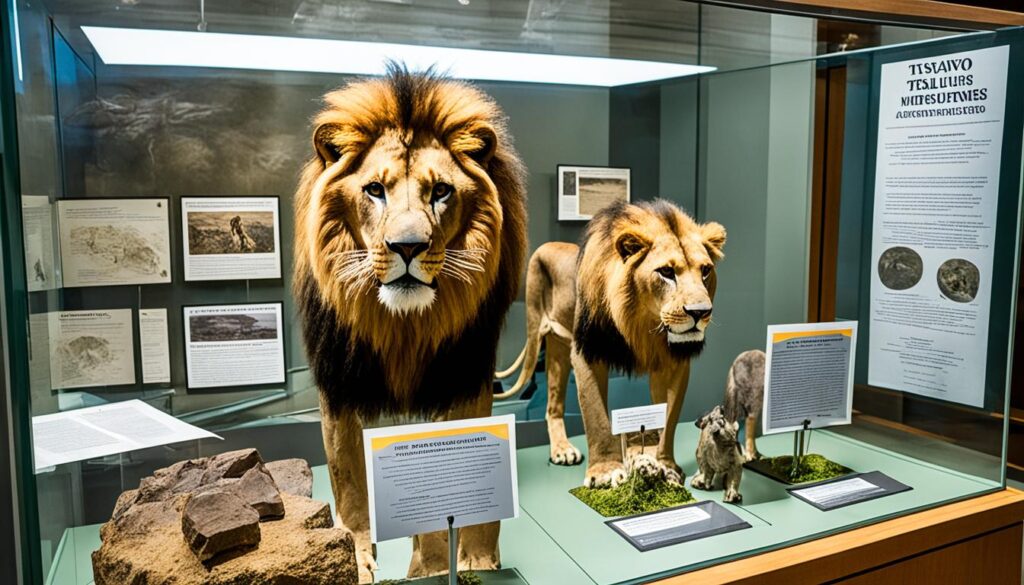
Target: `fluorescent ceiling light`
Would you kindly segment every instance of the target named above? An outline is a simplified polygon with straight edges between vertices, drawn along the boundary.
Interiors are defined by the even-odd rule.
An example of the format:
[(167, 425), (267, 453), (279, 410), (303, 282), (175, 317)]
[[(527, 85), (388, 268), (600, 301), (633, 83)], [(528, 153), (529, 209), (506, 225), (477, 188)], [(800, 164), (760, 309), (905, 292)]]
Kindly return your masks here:
[(581, 85), (607, 87), (681, 77), (711, 71), (714, 67), (650, 61), (436, 47), (400, 44), (257, 35), (83, 26), (83, 30), (105, 64), (112, 65), (179, 66), (374, 75), (382, 75), (385, 59), (405, 62), (413, 71), (433, 65), (455, 77), (463, 79)]

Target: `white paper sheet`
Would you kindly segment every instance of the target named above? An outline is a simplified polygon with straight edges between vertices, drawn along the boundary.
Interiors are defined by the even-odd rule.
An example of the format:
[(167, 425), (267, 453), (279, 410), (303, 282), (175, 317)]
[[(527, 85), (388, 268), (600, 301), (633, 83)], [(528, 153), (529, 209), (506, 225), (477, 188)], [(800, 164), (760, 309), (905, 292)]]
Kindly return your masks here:
[(279, 199), (275, 197), (181, 197), (183, 261), (186, 281), (274, 279), (281, 278)]
[(66, 287), (77, 287), (165, 283), (171, 282), (168, 199), (159, 198), (147, 199), (85, 199), (63, 200), (57, 202), (63, 282)]
[(55, 289), (62, 287), (60, 276), (56, 266), (57, 262), (55, 232), (55, 218), (52, 203), (47, 195), (23, 195), (22, 200), (22, 213), (27, 285), (29, 291), (35, 291)]
[(242, 305), (217, 305), (184, 307), (184, 321), (187, 383), (190, 388), (205, 388), (273, 384), (283, 384), (286, 380), (284, 357), (284, 338), (281, 303), (259, 303)]
[(219, 436), (179, 420), (139, 400), (130, 400), (124, 402), (87, 408), (71, 411), (33, 417), (33, 441), (36, 473), (61, 464), (90, 459), (162, 445), (206, 438), (222, 439)]
[(155, 309), (140, 309), (139, 314), (140, 347), (143, 384), (158, 383), (169, 383), (171, 379), (169, 351), (167, 311), (164, 307)]
[(51, 386), (53, 390), (68, 388), (123, 385), (135, 383), (132, 309), (113, 309), (107, 310), (65, 311), (51, 312), (48, 317)]

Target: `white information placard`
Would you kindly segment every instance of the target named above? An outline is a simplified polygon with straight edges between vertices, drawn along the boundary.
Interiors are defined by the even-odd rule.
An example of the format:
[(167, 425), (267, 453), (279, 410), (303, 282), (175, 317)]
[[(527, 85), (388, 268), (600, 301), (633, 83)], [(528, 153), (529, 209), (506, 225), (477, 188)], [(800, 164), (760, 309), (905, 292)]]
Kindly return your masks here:
[(169, 351), (167, 310), (163, 308), (139, 309), (140, 354), (141, 359), (143, 383), (170, 383), (171, 377)]
[(579, 166), (558, 165), (557, 170), (558, 210), (558, 221), (588, 221), (598, 211), (617, 201), (629, 202), (631, 198), (631, 174), (628, 168)]
[(617, 435), (623, 433), (640, 432), (642, 426), (645, 431), (664, 428), (666, 423), (667, 411), (667, 404), (663, 403), (611, 410), (611, 418), (612, 434)]
[(764, 435), (802, 429), (804, 421), (810, 421), (809, 429), (851, 423), (857, 321), (823, 323), (776, 325), (768, 326), (762, 422)]
[(54, 214), (54, 206), (47, 195), (25, 195), (21, 197), (22, 205), (22, 220), (25, 256), (27, 286), (29, 291), (51, 290), (62, 286), (57, 266), (56, 242), (55, 235), (56, 218)]
[(1009, 50), (1007, 45), (882, 65), (874, 194), (868, 384), (904, 391), (978, 407), (983, 406), (985, 381), (993, 259)]
[(202, 388), (278, 384), (286, 382), (282, 313), (282, 304), (278, 302), (235, 305), (212, 305), (183, 307), (187, 383), (189, 388)]
[(183, 235), (183, 262), (186, 281), (275, 279), (281, 278), (279, 199), (275, 197), (240, 197), (181, 197), (181, 212)]
[(518, 517), (519, 512), (515, 444), (515, 415), (493, 417), (397, 426), (364, 430), (363, 434), (369, 501), (371, 540), (376, 542), (447, 529), (447, 517), (453, 517), (455, 528)]
[(150, 447), (204, 438), (222, 438), (214, 434), (179, 420), (139, 400), (131, 400), (123, 402), (33, 417), (33, 442), (36, 473), (60, 464), (106, 456)]
[(50, 366), (51, 390), (61, 389), (135, 384), (132, 309), (105, 310), (61, 311), (48, 313), (48, 335)]
[(57, 202), (63, 284), (67, 287), (80, 287), (164, 283), (171, 282), (168, 198), (134, 199), (85, 199), (63, 200)]

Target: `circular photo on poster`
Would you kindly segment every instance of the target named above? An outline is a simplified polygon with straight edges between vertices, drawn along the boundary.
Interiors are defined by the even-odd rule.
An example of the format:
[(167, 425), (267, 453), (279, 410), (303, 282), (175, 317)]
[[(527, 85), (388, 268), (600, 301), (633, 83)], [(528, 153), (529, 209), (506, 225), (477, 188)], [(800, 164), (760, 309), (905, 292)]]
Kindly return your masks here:
[(892, 247), (883, 252), (879, 259), (877, 268), (879, 277), (884, 286), (893, 290), (904, 290), (915, 286), (921, 279), (923, 272), (923, 262), (921, 256), (911, 248), (905, 247)]
[(937, 280), (940, 291), (948, 298), (954, 301), (964, 303), (974, 300), (978, 292), (980, 280), (980, 273), (978, 267), (970, 261), (963, 259), (951, 259), (942, 263), (937, 272)]

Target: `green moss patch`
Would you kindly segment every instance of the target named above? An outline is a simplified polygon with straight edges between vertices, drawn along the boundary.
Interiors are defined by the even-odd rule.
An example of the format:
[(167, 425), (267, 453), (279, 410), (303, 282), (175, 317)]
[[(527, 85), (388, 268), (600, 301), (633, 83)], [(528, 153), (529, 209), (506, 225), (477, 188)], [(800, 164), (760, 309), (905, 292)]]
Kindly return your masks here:
[(583, 486), (572, 489), (570, 493), (604, 517), (617, 517), (655, 511), (697, 501), (685, 487), (671, 484), (660, 478), (650, 478), (635, 472), (629, 476), (626, 482), (615, 488), (588, 488)]
[(818, 454), (807, 454), (802, 457), (796, 474), (791, 477), (792, 465), (792, 456), (780, 456), (766, 459), (766, 463), (770, 466), (772, 472), (780, 476), (788, 478), (793, 483), (805, 483), (825, 480), (849, 474), (853, 471)]

